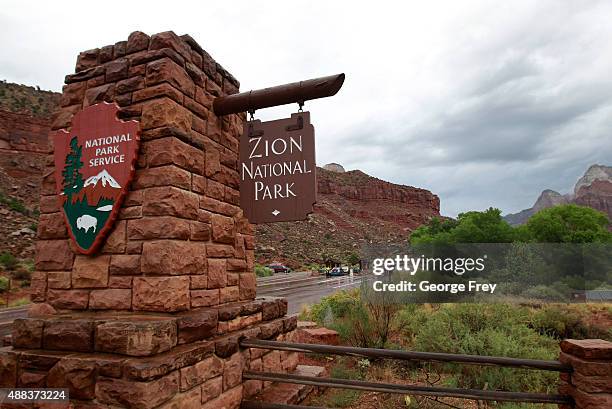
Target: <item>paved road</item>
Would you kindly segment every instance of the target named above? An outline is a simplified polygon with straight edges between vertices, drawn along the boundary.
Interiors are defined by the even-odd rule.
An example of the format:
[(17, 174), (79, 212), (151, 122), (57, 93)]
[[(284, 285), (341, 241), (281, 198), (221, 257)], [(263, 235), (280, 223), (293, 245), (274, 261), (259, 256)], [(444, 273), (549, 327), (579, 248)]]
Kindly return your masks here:
[[(295, 272), (288, 274), (277, 274), (273, 276), (261, 278), (257, 279), (258, 285), (257, 296), (279, 296), (288, 298), (288, 314), (299, 313), (303, 305), (316, 303), (324, 296), (343, 289), (358, 287), (361, 282), (361, 277), (357, 276), (352, 277), (346, 276), (330, 278), (323, 276), (311, 277), (309, 273), (305, 272)], [(4, 309), (0, 310), (0, 338), (10, 333), (13, 320), (17, 318), (27, 317), (27, 306)]]
[(308, 273), (299, 272), (286, 275), (282, 274), (277, 274), (272, 277), (268, 277), (258, 280), (258, 284), (257, 295), (281, 296), (288, 298), (288, 314), (299, 313), (303, 305), (316, 303), (324, 296), (328, 295), (343, 289), (359, 287), (363, 278), (359, 276), (351, 277), (347, 276), (328, 278), (324, 276), (310, 277)]

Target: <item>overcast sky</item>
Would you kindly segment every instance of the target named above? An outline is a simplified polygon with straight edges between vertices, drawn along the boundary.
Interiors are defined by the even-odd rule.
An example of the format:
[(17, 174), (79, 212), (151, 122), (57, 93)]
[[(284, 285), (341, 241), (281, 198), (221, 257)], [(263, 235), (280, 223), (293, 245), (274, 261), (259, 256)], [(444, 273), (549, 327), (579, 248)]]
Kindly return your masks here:
[[(425, 188), (440, 196), (442, 213), (453, 216), (463, 211), (494, 206), (508, 214), (530, 206), (545, 187), (567, 193), (591, 163), (612, 164), (612, 1), (597, 1), (379, 1), (214, 1), (90, 1), (86, 2), (3, 0), (0, 10), (0, 79), (60, 91), (65, 74), (73, 72), (77, 52), (127, 39), (130, 32), (138, 30), (151, 34), (168, 30), (190, 35), (241, 82), (242, 91), (336, 73), (346, 72), (345, 85), (335, 97), (306, 102), (316, 128), (317, 163), (339, 162), (348, 170), (356, 168), (384, 180)], [(297, 107), (286, 106), (257, 112), (256, 118), (267, 119), (289, 116)]]

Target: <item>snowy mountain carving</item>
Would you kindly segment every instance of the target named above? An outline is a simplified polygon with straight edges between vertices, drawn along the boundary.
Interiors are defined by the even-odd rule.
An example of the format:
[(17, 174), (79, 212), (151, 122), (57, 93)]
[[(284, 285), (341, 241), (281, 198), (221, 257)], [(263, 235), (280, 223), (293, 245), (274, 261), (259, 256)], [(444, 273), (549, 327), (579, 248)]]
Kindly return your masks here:
[(84, 184), (84, 188), (90, 185), (96, 186), (100, 180), (102, 187), (106, 187), (107, 183), (111, 188), (122, 188), (109, 173), (104, 168), (101, 172), (94, 176), (87, 178)]
[(121, 192), (121, 186), (106, 169), (104, 169), (96, 175), (90, 177), (86, 179), (81, 190), (77, 194), (73, 196), (73, 202), (80, 201), (86, 198), (87, 202), (90, 206), (97, 206), (102, 199), (106, 199), (114, 201), (117, 199)]

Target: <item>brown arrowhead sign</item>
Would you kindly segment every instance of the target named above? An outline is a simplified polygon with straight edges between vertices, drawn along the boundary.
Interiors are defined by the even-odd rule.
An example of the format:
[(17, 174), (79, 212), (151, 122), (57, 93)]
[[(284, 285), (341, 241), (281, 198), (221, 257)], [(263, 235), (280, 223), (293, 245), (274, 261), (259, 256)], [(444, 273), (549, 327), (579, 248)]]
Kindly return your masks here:
[(53, 135), (56, 185), (62, 210), (69, 233), (79, 252), (86, 254), (92, 254), (101, 246), (115, 221), (133, 176), (138, 152), (139, 136), (139, 125), (137, 121), (123, 121), (116, 118), (119, 108), (116, 104), (102, 103), (87, 107), (76, 114), (73, 119), (70, 131), (60, 130)]
[(289, 118), (265, 122), (257, 120), (245, 123), (243, 138), (240, 145), (240, 200), (243, 211), (251, 223), (264, 223), (303, 220), (313, 211), (313, 206), (316, 201), (316, 174), (314, 128), (310, 121), (309, 112), (298, 112)]

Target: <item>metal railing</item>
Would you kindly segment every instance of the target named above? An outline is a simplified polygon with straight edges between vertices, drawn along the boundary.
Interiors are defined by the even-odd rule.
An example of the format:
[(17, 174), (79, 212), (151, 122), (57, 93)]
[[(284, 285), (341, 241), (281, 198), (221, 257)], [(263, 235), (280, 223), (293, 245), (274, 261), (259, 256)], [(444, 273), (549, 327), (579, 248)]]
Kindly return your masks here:
[[(433, 397), (451, 397), (478, 400), (559, 404), (572, 405), (572, 400), (569, 396), (556, 394), (516, 392), (440, 387), (369, 382), (365, 381), (293, 375), (285, 373), (270, 373), (254, 371), (245, 371), (242, 377), (246, 380), (256, 380), (300, 384), (321, 387), (327, 387), (409, 395), (419, 395)], [(572, 367), (558, 361), (458, 354), (422, 352), (352, 347), (297, 343), (252, 339), (245, 339), (240, 342), (242, 347), (308, 353), (341, 355), (365, 358), (380, 358), (387, 359), (461, 363), (465, 364), (510, 367), (516, 368), (564, 372), (568, 373), (572, 371)], [(261, 402), (245, 401), (242, 409), (288, 409), (307, 408), (304, 406), (268, 404)]]

